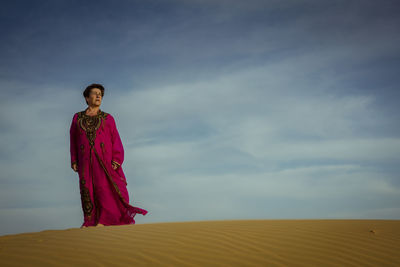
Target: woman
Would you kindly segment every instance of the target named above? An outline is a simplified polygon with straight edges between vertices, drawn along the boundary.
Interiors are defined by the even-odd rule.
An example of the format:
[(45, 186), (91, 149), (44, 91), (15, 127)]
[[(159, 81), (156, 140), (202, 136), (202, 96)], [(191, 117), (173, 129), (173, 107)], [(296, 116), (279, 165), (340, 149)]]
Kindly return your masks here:
[(73, 117), (70, 129), (70, 140), (71, 168), (78, 173), (79, 177), (80, 190), (84, 221), (81, 227), (94, 226), (133, 224), (135, 223), (134, 216), (138, 213), (146, 216), (147, 211), (143, 209), (129, 205), (129, 198), (126, 179), (122, 167), (124, 159), (124, 149), (113, 116), (99, 109), (104, 95), (104, 87), (100, 84), (91, 84), (84, 90), (83, 95), (88, 106), (85, 110), (75, 113)]

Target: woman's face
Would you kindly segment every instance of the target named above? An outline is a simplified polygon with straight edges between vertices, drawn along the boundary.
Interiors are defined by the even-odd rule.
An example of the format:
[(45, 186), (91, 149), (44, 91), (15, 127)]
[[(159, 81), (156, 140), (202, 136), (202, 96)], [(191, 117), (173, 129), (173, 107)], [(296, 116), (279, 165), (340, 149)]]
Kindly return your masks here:
[(91, 90), (88, 98), (86, 98), (87, 101), (89, 106), (100, 106), (101, 104), (102, 99), (101, 90), (97, 88), (92, 88)]

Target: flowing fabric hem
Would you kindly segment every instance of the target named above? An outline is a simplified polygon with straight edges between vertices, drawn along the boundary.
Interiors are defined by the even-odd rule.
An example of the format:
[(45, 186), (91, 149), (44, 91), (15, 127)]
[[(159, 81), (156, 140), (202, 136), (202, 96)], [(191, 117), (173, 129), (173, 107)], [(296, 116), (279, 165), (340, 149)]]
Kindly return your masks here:
[[(135, 224), (135, 220), (134, 218), (136, 215), (137, 214), (145, 215), (149, 212), (148, 211), (140, 208), (139, 207), (129, 206), (124, 214), (121, 218), (120, 222), (113, 224), (103, 224), (106, 226), (118, 225)], [(86, 222), (84, 221), (81, 226), (81, 227), (86, 226), (94, 226), (96, 225), (92, 225), (90, 222)]]
[(129, 204), (129, 207), (127, 207), (125, 215), (122, 219), (121, 217), (121, 223), (118, 225), (129, 224), (135, 224), (134, 216), (135, 218), (136, 214), (139, 214), (145, 215), (149, 212), (146, 210), (142, 209), (138, 207), (130, 206)]
[[(119, 197), (121, 201), (122, 206), (125, 208), (125, 211), (121, 217), (118, 223), (114, 224), (103, 224), (106, 225), (120, 225), (131, 224), (135, 224), (134, 216), (137, 214), (147, 215), (148, 211), (144, 209), (138, 207), (132, 206), (127, 202), (121, 194), (121, 193), (117, 185), (112, 178), (107, 170), (107, 169), (98, 154), (95, 148), (94, 150), (95, 154), (107, 177), (109, 181), (111, 186), (112, 186)], [(90, 224), (90, 222), (84, 222), (81, 227), (85, 225)]]

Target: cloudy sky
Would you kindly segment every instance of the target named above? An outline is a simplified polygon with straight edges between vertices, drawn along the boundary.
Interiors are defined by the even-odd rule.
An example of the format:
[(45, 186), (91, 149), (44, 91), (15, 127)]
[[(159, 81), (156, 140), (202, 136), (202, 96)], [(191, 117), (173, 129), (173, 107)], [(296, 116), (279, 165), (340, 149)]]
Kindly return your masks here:
[(364, 219), (400, 219), (400, 109), (398, 105), (400, 94), (400, 6), (397, 1), (257, 1), (199, 0), (41, 1), (2, 1), (0, 11), (0, 109), (0, 234), (5, 234), (78, 227), (83, 223), (78, 177), (70, 168), (69, 129), (73, 114), (87, 107), (81, 92), (92, 82), (103, 84), (106, 89), (101, 109), (114, 116), (125, 150), (124, 171), (126, 175), (131, 203), (149, 211), (148, 215), (135, 217), (137, 224), (159, 222), (240, 219), (331, 219), (335, 218)]

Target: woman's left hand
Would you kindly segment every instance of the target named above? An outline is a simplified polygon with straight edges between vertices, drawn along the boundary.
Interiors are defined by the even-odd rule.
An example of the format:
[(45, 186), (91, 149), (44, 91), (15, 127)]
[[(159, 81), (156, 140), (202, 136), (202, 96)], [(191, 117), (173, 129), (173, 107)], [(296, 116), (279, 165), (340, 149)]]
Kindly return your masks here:
[(112, 167), (115, 171), (118, 167), (118, 165), (114, 163), (112, 163)]

